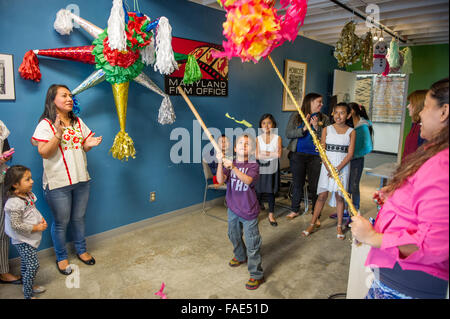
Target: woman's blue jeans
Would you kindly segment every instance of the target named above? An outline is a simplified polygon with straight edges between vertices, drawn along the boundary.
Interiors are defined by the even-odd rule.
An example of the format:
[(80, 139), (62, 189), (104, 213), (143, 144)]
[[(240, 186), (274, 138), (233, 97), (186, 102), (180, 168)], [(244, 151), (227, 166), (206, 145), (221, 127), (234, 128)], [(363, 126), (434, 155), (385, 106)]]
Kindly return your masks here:
[[(233, 250), (235, 258), (239, 261), (245, 261), (247, 258), (248, 265), (248, 269), (251, 278), (260, 279), (263, 277), (262, 260), (260, 252), (260, 249), (262, 242), (258, 227), (258, 219), (256, 218), (252, 220), (246, 220), (238, 216), (228, 208), (228, 236), (233, 246), (234, 250)], [(244, 232), (245, 244), (242, 238), (243, 234)]]
[(53, 222), (51, 226), (51, 233), (57, 260), (57, 262), (68, 259), (66, 247), (66, 233), (69, 222), (71, 222), (74, 246), (77, 254), (80, 255), (86, 252), (85, 229), (85, 223), (84, 219), (89, 197), (90, 186), (89, 181), (50, 190), (47, 187), (44, 191), (45, 198), (51, 209), (53, 214)]

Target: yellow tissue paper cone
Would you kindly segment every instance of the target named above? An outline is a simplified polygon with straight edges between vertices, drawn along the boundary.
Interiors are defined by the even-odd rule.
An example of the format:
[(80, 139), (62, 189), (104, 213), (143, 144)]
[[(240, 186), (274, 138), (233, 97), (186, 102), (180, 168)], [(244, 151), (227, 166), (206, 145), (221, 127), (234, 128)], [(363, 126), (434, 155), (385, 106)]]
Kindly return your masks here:
[(117, 113), (119, 119), (120, 129), (121, 131), (125, 131), (126, 121), (127, 106), (129, 86), (129, 82), (124, 82), (122, 83), (118, 83), (112, 84), (112, 88), (116, 107)]
[(117, 113), (119, 119), (120, 129), (119, 133), (116, 136), (112, 148), (109, 150), (114, 158), (121, 160), (126, 159), (127, 161), (129, 157), (135, 158), (135, 152), (133, 140), (129, 136), (125, 131), (126, 124), (126, 120), (127, 106), (129, 86), (129, 82), (125, 82), (123, 83), (118, 83), (112, 84), (112, 88), (116, 107)]

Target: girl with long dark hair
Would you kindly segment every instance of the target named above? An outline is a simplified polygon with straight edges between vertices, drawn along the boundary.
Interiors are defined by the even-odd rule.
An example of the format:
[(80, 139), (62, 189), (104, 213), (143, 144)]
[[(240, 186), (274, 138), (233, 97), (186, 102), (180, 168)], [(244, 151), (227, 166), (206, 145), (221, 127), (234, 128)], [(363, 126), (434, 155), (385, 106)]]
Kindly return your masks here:
[(360, 207), (360, 182), (364, 166), (364, 156), (370, 153), (373, 149), (373, 144), (372, 140), (373, 134), (373, 128), (364, 106), (357, 103), (348, 103), (351, 109), (352, 119), (351, 117), (352, 125), (356, 133), (356, 136), (354, 154), (350, 164), (349, 191), (350, 192), (353, 204), (358, 211)]

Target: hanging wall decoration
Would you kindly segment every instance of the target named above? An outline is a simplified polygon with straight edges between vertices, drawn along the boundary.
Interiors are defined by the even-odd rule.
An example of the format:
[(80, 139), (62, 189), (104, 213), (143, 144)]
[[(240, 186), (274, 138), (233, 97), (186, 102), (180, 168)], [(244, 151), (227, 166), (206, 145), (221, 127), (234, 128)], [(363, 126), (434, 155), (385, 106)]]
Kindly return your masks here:
[[(195, 74), (185, 74), (186, 82), (191, 83), (202, 78), (195, 67), (196, 59), (190, 59), (185, 55), (175, 55), (171, 45), (172, 37), (171, 33), (172, 29), (167, 18), (163, 17), (152, 19), (135, 8), (135, 12), (128, 10), (122, 0), (113, 0), (113, 4), (108, 21), (108, 26), (104, 30), (74, 14), (68, 10), (62, 9), (57, 13), (54, 25), (55, 30), (62, 35), (67, 35), (71, 33), (74, 21), (94, 38), (92, 45), (77, 47), (41, 50), (31, 50), (26, 53), (19, 71), (22, 78), (40, 82), (41, 76), (37, 55), (76, 61), (95, 65), (96, 70), (77, 87), (71, 92), (74, 96), (106, 80), (111, 84), (120, 126), (120, 130), (116, 136), (110, 151), (113, 157), (121, 160), (135, 157), (134, 143), (125, 130), (129, 83), (133, 80), (163, 97), (158, 116), (158, 123), (163, 124), (172, 124), (176, 117), (169, 97), (143, 72), (144, 66), (153, 65), (154, 71), (163, 74), (170, 74), (179, 67), (177, 60), (189, 61), (191, 65), (186, 71), (191, 70)], [(78, 101), (74, 101), (74, 105), (79, 106)]]
[(363, 40), (361, 42), (361, 56), (362, 68), (365, 70), (371, 70), (373, 66), (373, 41), (372, 32), (368, 31), (365, 36)]
[(386, 58), (392, 71), (394, 71), (394, 69), (398, 69), (401, 67), (399, 50), (399, 46), (397, 41), (396, 41), (393, 37), (390, 43), (390, 46), (387, 53)]
[[(175, 37), (173, 37), (172, 46), (177, 55), (182, 54), (187, 58), (188, 56), (196, 62), (194, 66), (199, 74), (200, 80), (190, 84), (186, 80), (186, 74), (191, 72), (185, 72), (185, 68), (189, 68), (189, 60), (185, 65), (181, 64), (179, 68), (169, 75), (165, 75), (165, 93), (169, 95), (178, 95), (177, 87), (181, 85), (187, 95), (196, 96), (205, 96), (224, 97), (228, 96), (228, 61), (226, 57), (218, 58), (213, 57), (212, 54), (215, 50), (223, 51), (223, 46), (211, 43)], [(182, 63), (183, 59), (178, 62)]]
[[(401, 72), (402, 67), (404, 63), (404, 54), (400, 49), (398, 52), (398, 66), (394, 68), (391, 64), (390, 67), (390, 73), (397, 73)], [(390, 53), (389, 50), (387, 55), (388, 63), (389, 61), (389, 57)]]
[(334, 55), (338, 62), (338, 67), (344, 67), (352, 64), (358, 61), (361, 54), (361, 41), (355, 33), (355, 24), (353, 21), (349, 21), (344, 27), (341, 32), (340, 37), (336, 44), (335, 49)]
[(401, 68), (401, 73), (405, 74), (409, 74), (413, 73), (412, 62), (412, 53), (410, 48), (408, 47), (406, 47), (401, 50), (402, 54), (403, 52), (404, 61)]
[(388, 72), (390, 71), (389, 64), (386, 58), (387, 49), (387, 45), (384, 41), (379, 41), (375, 43), (374, 48), (373, 61), (373, 65), (372, 72), (374, 73), (381, 74), (385, 76), (390, 73)]

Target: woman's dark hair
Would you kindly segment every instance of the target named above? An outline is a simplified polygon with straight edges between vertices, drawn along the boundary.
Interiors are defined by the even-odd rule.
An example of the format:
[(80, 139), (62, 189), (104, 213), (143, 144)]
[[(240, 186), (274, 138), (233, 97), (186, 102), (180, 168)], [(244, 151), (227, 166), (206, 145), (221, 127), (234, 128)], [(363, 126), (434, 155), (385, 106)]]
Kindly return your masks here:
[[(56, 106), (54, 102), (54, 100), (56, 96), (58, 88), (65, 88), (70, 91), (68, 87), (64, 85), (58, 84), (52, 84), (49, 88), (46, 95), (44, 112), (42, 114), (39, 120), (39, 122), (45, 118), (49, 119), (52, 123), (54, 123), (57, 115)], [(71, 124), (73, 124), (77, 121), (77, 117), (71, 110), (68, 114), (70, 121), (71, 119)]]
[[(404, 161), (397, 169), (394, 174), (388, 185), (386, 186), (387, 192), (391, 192), (401, 187), (408, 177), (409, 177), (416, 173), (421, 166), (429, 159), (438, 153), (449, 148), (449, 120), (447, 117), (446, 126), (430, 140), (424, 143), (413, 153), (407, 155)], [(449, 78), (445, 78), (433, 84), (428, 92), (429, 96), (435, 100), (441, 109), (445, 104), (449, 104)]]
[[(357, 116), (361, 118), (361, 117), (368, 121), (370, 120), (365, 108), (362, 104), (354, 103), (356, 102), (352, 102), (350, 103), (349, 104), (350, 108), (354, 111)], [(370, 124), (368, 125), (371, 136), (373, 137), (373, 128)], [(352, 122), (352, 128), (353, 126), (353, 120)]]
[[(304, 115), (306, 116), (311, 113), (311, 102), (315, 100), (323, 97), (319, 94), (315, 93), (309, 93), (304, 97), (301, 109)], [(300, 114), (297, 114), (297, 120), (300, 125), (301, 123), (302, 125), (303, 121), (301, 117)], [(318, 117), (319, 121), (323, 121), (323, 117), (321, 112), (319, 112)]]
[[(351, 109), (348, 103), (344, 102), (339, 102), (341, 103), (338, 103), (334, 106), (331, 114), (333, 114), (335, 108), (336, 109), (338, 107), (345, 107), (347, 112), (347, 114), (349, 114), (351, 113)], [(350, 119), (346, 119), (345, 124), (353, 128), (353, 124), (351, 118)], [(334, 118), (332, 115), (330, 119), (331, 120), (331, 124), (333, 124), (335, 123)]]
[(268, 118), (272, 121), (273, 125), (273, 128), (276, 128), (277, 127), (277, 123), (276, 123), (275, 119), (272, 114), (266, 113), (265, 115), (264, 113), (260, 119), (259, 124), (259, 128), (261, 128), (261, 125), (264, 120)]
[(351, 109), (348, 103), (344, 102), (339, 102), (341, 103), (336, 104), (333, 109), (333, 110), (337, 108), (338, 107), (345, 107), (348, 115), (349, 114), (351, 113)]
[(14, 196), (14, 192), (15, 190), (14, 185), (20, 182), (26, 171), (30, 171), (30, 169), (22, 165), (15, 165), (10, 167), (9, 167), (6, 173), (4, 181), (4, 190), (5, 198), (10, 198), (8, 197)]
[(352, 103), (349, 103), (350, 108), (354, 111), (356, 115), (363, 118), (367, 120), (369, 120), (369, 118), (365, 108), (363, 105), (354, 102), (350, 102)]

